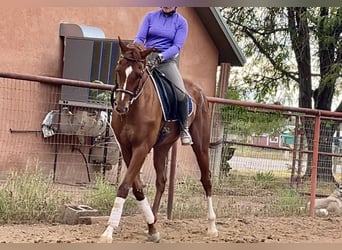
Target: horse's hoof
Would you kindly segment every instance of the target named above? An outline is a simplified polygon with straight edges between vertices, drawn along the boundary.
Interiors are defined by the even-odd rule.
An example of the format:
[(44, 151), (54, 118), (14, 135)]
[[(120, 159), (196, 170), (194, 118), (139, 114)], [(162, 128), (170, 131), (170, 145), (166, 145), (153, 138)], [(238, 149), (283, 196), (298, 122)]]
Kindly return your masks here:
[(104, 236), (100, 236), (98, 243), (112, 243), (113, 239), (109, 237)]
[(160, 235), (160, 233), (158, 232), (153, 234), (149, 234), (147, 231), (147, 235), (148, 241), (150, 241), (155, 243), (159, 243), (161, 238)]
[(218, 231), (216, 228), (215, 230), (207, 231), (207, 235), (211, 237), (218, 237), (219, 233), (218, 235)]

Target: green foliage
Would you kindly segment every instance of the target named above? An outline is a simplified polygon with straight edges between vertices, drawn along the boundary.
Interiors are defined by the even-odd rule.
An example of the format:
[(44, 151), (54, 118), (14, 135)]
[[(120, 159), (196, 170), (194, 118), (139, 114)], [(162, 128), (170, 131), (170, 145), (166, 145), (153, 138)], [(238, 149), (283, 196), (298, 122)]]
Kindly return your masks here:
[(276, 199), (274, 204), (273, 205), (273, 210), (276, 210), (278, 214), (280, 212), (284, 214), (282, 215), (288, 215), (299, 214), (305, 212), (300, 209), (301, 207), (305, 207), (305, 200), (296, 190), (290, 189), (283, 189), (278, 192), (277, 199)]
[(272, 187), (275, 186), (276, 178), (273, 172), (272, 171), (268, 171), (266, 172), (257, 172), (255, 176), (254, 175), (254, 180), (257, 187), (264, 189), (274, 188)]
[(107, 215), (109, 214), (113, 205), (116, 194), (115, 186), (114, 188), (108, 181), (103, 178), (102, 174), (96, 174), (94, 183), (92, 187), (89, 191), (85, 193), (84, 198), (85, 202), (90, 206), (96, 209), (101, 213), (99, 214)]
[(186, 198), (190, 198), (192, 195), (192, 193), (199, 193), (203, 192), (203, 188), (201, 182), (195, 179), (187, 177), (183, 177), (178, 183), (176, 189), (178, 194), (185, 197)]
[(42, 173), (37, 165), (35, 169), (31, 169), (27, 167), (22, 171), (13, 171), (9, 177), (1, 188), (0, 197), (0, 220), (2, 223), (17, 222), (36, 222), (47, 221), (52, 222), (61, 220), (63, 205), (71, 199), (53, 185), (52, 175), (47, 176)]
[(253, 7), (247, 8), (226, 8), (221, 11), (233, 33), (247, 58), (247, 64), (242, 68), (236, 69), (236, 75), (233, 68), (231, 83), (235, 86), (239, 86), (240, 90), (248, 96), (255, 98), (257, 102), (273, 102), (277, 92), (281, 89), (284, 93), (284, 89), (279, 86), (287, 86), (290, 80), (289, 76), (284, 72), (289, 71), (295, 72), (296, 69), (291, 60), (291, 51), (289, 47), (290, 40), (285, 27), (287, 26), (286, 14), (283, 8), (259, 8)]
[[(175, 190), (174, 199), (172, 214), (173, 218), (181, 219), (182, 218), (197, 218), (206, 215), (206, 209), (198, 209), (199, 207), (204, 208), (206, 207), (205, 202), (205, 198), (204, 191), (202, 185), (199, 180), (196, 180), (192, 178), (184, 177), (176, 184)], [(165, 204), (165, 208), (167, 207)]]
[[(102, 174), (96, 174), (94, 182), (92, 186), (84, 195), (83, 199), (85, 203), (94, 208), (98, 210), (101, 215), (109, 215), (113, 206), (116, 196), (117, 191), (116, 187), (111, 184), (106, 180), (104, 179)], [(123, 214), (125, 215), (135, 213), (137, 209), (135, 201), (135, 198), (129, 195), (126, 200), (124, 205)]]
[[(244, 54), (247, 58), (247, 63), (241, 68), (232, 68), (230, 83), (234, 86), (239, 86), (239, 90), (243, 97), (249, 100), (252, 98), (258, 102), (269, 102), (278, 101), (292, 105), (296, 105), (294, 95), (302, 99), (301, 103), (311, 103), (311, 96), (303, 93), (298, 93), (298, 90), (306, 93), (314, 88), (312, 83), (319, 82), (320, 92), (331, 91), (330, 100), (323, 98), (318, 102), (331, 103), (334, 94), (341, 92), (341, 87), (338, 83), (338, 77), (341, 71), (341, 51), (342, 45), (341, 41), (342, 25), (342, 7), (251, 7), (227, 7), (221, 9), (221, 13), (232, 31)], [(312, 73), (319, 73), (323, 74), (314, 78)]]
[(238, 106), (233, 106), (225, 105), (220, 110), (224, 120), (225, 120), (225, 133), (232, 133), (241, 135), (245, 136), (254, 135), (261, 135), (266, 133), (272, 135), (279, 133), (286, 123), (286, 119), (281, 112), (277, 111), (264, 111), (256, 109), (251, 109), (246, 107)]
[[(337, 79), (339, 78), (342, 71), (342, 62), (340, 63), (338, 63), (331, 65), (328, 71), (328, 75), (327, 73), (322, 79), (321, 84), (326, 87), (333, 87), (335, 84)], [(342, 45), (341, 48), (342, 50)]]
[(240, 97), (240, 93), (237, 87), (233, 86), (229, 86), (231, 87), (228, 87), (228, 89), (226, 97), (228, 99), (234, 100), (238, 100), (242, 99)]
[[(95, 89), (90, 89), (89, 92), (89, 98), (94, 101), (102, 103), (108, 107), (110, 107), (111, 103), (110, 102), (111, 96), (111, 92), (107, 90)], [(103, 82), (98, 80), (94, 80), (93, 83), (101, 84), (105, 84)]]

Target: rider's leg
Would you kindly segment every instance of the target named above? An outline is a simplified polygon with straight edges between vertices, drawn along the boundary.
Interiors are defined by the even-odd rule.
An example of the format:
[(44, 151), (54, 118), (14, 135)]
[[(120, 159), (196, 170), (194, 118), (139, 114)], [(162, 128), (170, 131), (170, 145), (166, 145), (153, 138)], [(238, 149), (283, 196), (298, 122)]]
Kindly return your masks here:
[(178, 68), (178, 56), (167, 60), (159, 65), (158, 68), (161, 72), (163, 72), (176, 88), (178, 103), (178, 114), (180, 122), (181, 128), (181, 140), (183, 145), (187, 145), (192, 144), (191, 136), (189, 132), (188, 115), (188, 104), (186, 96), (187, 92), (185, 88), (183, 80)]
[(193, 143), (192, 140), (191, 136), (189, 132), (188, 113), (188, 101), (185, 94), (183, 93), (182, 92), (183, 97), (182, 99), (178, 101), (178, 111), (180, 124), (181, 130), (180, 136), (181, 138), (182, 145), (190, 145)]

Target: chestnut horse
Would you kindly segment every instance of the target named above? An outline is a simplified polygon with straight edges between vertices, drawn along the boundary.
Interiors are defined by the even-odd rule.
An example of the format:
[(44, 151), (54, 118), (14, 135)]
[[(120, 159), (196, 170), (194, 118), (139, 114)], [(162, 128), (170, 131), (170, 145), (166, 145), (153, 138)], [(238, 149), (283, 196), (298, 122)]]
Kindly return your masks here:
[[(161, 198), (165, 188), (167, 170), (165, 164), (167, 155), (170, 148), (180, 136), (180, 129), (177, 121), (170, 122), (163, 119), (161, 105), (151, 76), (146, 57), (156, 49), (146, 48), (138, 44), (127, 44), (118, 38), (121, 54), (116, 69), (116, 81), (112, 94), (113, 100), (112, 126), (121, 148), (121, 151), (127, 170), (123, 180), (119, 187), (110, 215), (107, 228), (100, 237), (100, 242), (112, 242), (112, 236), (114, 229), (118, 227), (121, 217), (123, 207), (131, 186), (139, 208), (142, 212), (148, 227), (147, 235), (149, 240), (156, 242), (160, 241), (160, 235), (155, 226)], [(209, 223), (207, 233), (212, 236), (217, 236), (218, 232), (216, 228), (216, 216), (213, 209), (211, 175), (209, 168), (209, 156), (210, 122), (209, 106), (205, 95), (199, 87), (190, 81), (185, 80), (185, 85), (194, 103), (192, 115), (189, 117), (190, 131), (193, 141), (192, 147), (197, 159), (201, 174), (201, 181), (207, 198)], [(139, 174), (141, 168), (147, 155), (153, 148), (153, 161), (156, 174), (156, 192), (152, 208), (144, 194)], [(160, 135), (164, 127), (168, 127), (168, 132), (161, 139)]]

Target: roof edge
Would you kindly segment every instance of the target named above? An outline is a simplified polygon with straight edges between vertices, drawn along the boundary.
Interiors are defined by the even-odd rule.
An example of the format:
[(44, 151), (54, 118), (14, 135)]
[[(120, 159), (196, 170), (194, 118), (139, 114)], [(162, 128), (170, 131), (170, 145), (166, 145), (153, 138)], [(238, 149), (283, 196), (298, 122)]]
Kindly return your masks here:
[(234, 36), (230, 29), (229, 28), (223, 18), (218, 7), (209, 7), (222, 31), (225, 37), (231, 46), (234, 52), (238, 58), (241, 64), (241, 66), (245, 64), (246, 63), (246, 59), (242, 51), (234, 38)]

